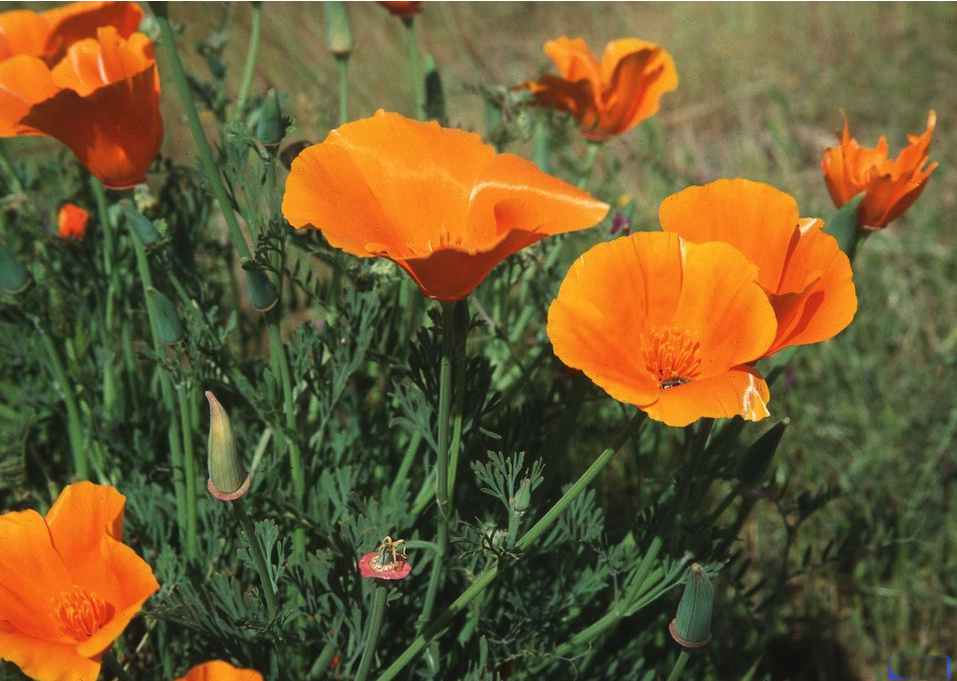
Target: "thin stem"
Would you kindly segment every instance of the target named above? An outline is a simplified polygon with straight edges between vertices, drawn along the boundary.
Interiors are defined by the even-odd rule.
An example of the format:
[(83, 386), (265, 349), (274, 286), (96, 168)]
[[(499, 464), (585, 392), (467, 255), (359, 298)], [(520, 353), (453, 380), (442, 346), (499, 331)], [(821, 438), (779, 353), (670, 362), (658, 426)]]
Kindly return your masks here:
[(602, 146), (601, 142), (586, 142), (587, 146), (586, 157), (576, 186), (581, 189), (586, 190), (590, 182), (597, 156)]
[(80, 421), (80, 413), (72, 386), (59, 353), (47, 329), (43, 325), (37, 324), (43, 346), (46, 351), (52, 373), (64, 401), (66, 409), (68, 434), (76, 478), (80, 480), (87, 480), (89, 476), (89, 467), (84, 444), (83, 432)]
[(256, 565), (267, 606), (270, 620), (274, 619), (278, 611), (278, 604), (267, 563), (253, 524), (245, 510), (242, 499), (237, 499), (232, 502), (225, 502), (231, 504), (234, 509), (246, 536), (249, 549)]
[(426, 97), (425, 84), (422, 73), (420, 53), (414, 18), (410, 17), (402, 19), (406, 32), (408, 54), (410, 65), (410, 71), (413, 84), (415, 99), (415, 115), (418, 120), (426, 120)]
[(348, 112), (349, 96), (348, 64), (350, 55), (346, 54), (336, 54), (336, 60), (339, 89), (339, 121), (340, 125), (344, 124), (349, 121), (349, 114)]
[(687, 651), (682, 650), (679, 655), (671, 672), (668, 677), (667, 681), (677, 681), (680, 677), (690, 656)]
[(359, 681), (365, 681), (369, 674), (374, 658), (385, 610), (389, 587), (376, 581), (372, 610), (370, 616), (368, 632), (363, 652), (355, 679)]
[(193, 442), (193, 433), (190, 404), (187, 385), (181, 383), (177, 389), (184, 454), (184, 485), (186, 520), (186, 553), (188, 558), (192, 560), (196, 559), (198, 555), (197, 516), (197, 498), (196, 479), (197, 475)]
[(253, 256), (244, 236), (230, 202), (211, 149), (204, 133), (182, 63), (177, 53), (174, 35), (167, 16), (157, 15), (157, 20), (160, 30), (160, 39), (167, 53), (175, 85), (184, 108), (191, 131), (197, 146), (205, 175), (222, 212), (235, 246), (242, 258), (252, 260)]
[(233, 115), (233, 122), (240, 122), (244, 114), (254, 74), (260, 42), (262, 19), (262, 2), (254, 0), (250, 3), (252, 11), (249, 42), (242, 80), (236, 98), (236, 105)]
[[(517, 542), (516, 549), (522, 551), (534, 543), (560, 516), (607, 464), (615, 453), (619, 449), (635, 434), (646, 419), (645, 412), (638, 412), (632, 419), (618, 434), (614, 440), (612, 446), (605, 450), (548, 512)], [(498, 563), (493, 563), (478, 576), (475, 582), (414, 639), (398, 658), (379, 676), (379, 681), (387, 681), (393, 678), (460, 612), (495, 579), (499, 571)]]
[(468, 304), (466, 299), (456, 302), (453, 324), (457, 322), (456, 317), (462, 318), (463, 324), (456, 330), (460, 333), (454, 333), (452, 356), (452, 360), (455, 364), (454, 369), (454, 387), (455, 401), (451, 415), (452, 423), (452, 434), (449, 446), (448, 490), (449, 502), (451, 507), (455, 488), (455, 483), (461, 446), (461, 438), (463, 429), (466, 373), (466, 363), (465, 359), (467, 330), (468, 326)]

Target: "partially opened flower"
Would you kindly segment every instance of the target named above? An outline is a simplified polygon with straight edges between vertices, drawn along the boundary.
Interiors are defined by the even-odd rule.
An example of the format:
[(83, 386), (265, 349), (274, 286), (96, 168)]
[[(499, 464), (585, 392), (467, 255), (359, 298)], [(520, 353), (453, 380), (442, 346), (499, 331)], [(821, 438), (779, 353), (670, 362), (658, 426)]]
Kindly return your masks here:
[(846, 117), (843, 134), (838, 133), (839, 145), (825, 150), (822, 160), (822, 169), (828, 190), (835, 205), (841, 207), (861, 192), (865, 192), (865, 197), (856, 210), (858, 227), (870, 230), (880, 229), (903, 214), (920, 196), (930, 175), (937, 166), (936, 162), (928, 164), (929, 147), (936, 123), (936, 114), (932, 110), (928, 117), (927, 127), (923, 135), (908, 134), (908, 144), (896, 159), (888, 158), (888, 143), (883, 135), (875, 148), (860, 147), (850, 134)]
[(226, 662), (217, 660), (201, 664), (194, 667), (183, 677), (178, 678), (174, 681), (263, 681), (263, 676), (255, 670), (237, 668)]
[(560, 75), (545, 75), (537, 83), (529, 82), (524, 85), (534, 94), (536, 105), (570, 111), (578, 121), (583, 135), (593, 141), (603, 141), (628, 130), (658, 111), (660, 98), (665, 93), (675, 90), (678, 84), (678, 75), (671, 55), (655, 44), (634, 38), (614, 40), (607, 45), (601, 63), (594, 57), (583, 40), (562, 37), (545, 43), (544, 50), (558, 68)]
[(722, 179), (700, 187), (690, 187), (665, 199), (660, 206), (659, 217), (663, 229), (694, 242), (722, 241), (733, 246), (759, 268), (758, 282), (768, 295), (777, 317), (777, 333), (774, 341), (763, 355), (769, 355), (787, 346), (818, 342), (831, 338), (848, 326), (856, 313), (857, 300), (850, 262), (834, 238), (822, 230), (824, 224), (820, 219), (800, 218), (796, 201), (793, 197), (769, 185), (741, 179)]
[(44, 518), (34, 511), (13, 512), (0, 516), (0, 657), (18, 665), (28, 676), (39, 681), (92, 681), (99, 676), (100, 658), (138, 612), (146, 599), (159, 588), (148, 564), (122, 542), (125, 497), (111, 487), (82, 482), (65, 488)]
[(75, 2), (70, 4), (41, 12), (26, 10), (14, 10), (0, 14), (0, 61), (18, 55), (28, 55), (40, 58), (48, 64), (53, 65), (63, 57), (68, 47), (79, 40), (96, 37), (98, 27), (113, 26), (123, 38), (128, 38), (136, 31), (144, 13), (135, 2)]
[(89, 216), (88, 212), (80, 207), (70, 203), (66, 203), (61, 208), (58, 214), (58, 227), (57, 234), (62, 238), (82, 239), (85, 234), (86, 226)]
[(152, 44), (144, 34), (135, 33), (127, 40), (112, 26), (97, 29), (97, 37), (73, 43), (62, 61), (49, 71), (39, 58), (22, 55), (0, 63), (0, 135), (45, 134), (66, 144), (88, 170), (111, 188), (127, 188), (145, 180), (146, 173), (158, 153), (163, 136), (163, 124), (159, 109), (159, 81)]
[(756, 281), (758, 269), (731, 246), (718, 242), (702, 244), (688, 243), (675, 234), (643, 232), (592, 247), (573, 264), (549, 310), (547, 330), (557, 356), (569, 367), (577, 368), (616, 399), (636, 405), (654, 419), (680, 427), (704, 417), (718, 418), (739, 415), (748, 420), (760, 420), (768, 415), (769, 390), (762, 376), (748, 364), (763, 355), (775, 336), (776, 320), (768, 298)]
[(359, 257), (387, 257), (408, 272), (428, 297), (441, 300), (465, 299), (503, 258), (550, 235), (584, 229), (599, 223), (610, 207), (569, 184), (541, 172), (534, 164), (511, 154), (498, 154), (475, 134), (411, 120), (397, 114), (379, 111), (374, 117), (349, 123), (331, 132), (324, 142), (303, 150), (292, 164), (282, 207), (286, 219), (296, 228), (319, 228), (331, 245)]

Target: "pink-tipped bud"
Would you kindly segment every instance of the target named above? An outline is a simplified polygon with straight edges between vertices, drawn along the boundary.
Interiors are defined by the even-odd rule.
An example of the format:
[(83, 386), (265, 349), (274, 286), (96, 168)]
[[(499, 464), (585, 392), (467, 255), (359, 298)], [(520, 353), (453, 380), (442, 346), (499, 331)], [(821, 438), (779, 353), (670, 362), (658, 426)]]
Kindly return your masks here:
[(236, 448), (235, 439), (228, 414), (211, 391), (206, 391), (205, 395), (209, 403), (210, 411), (210, 426), (208, 442), (208, 469), (209, 477), (207, 488), (214, 497), (223, 501), (232, 501), (244, 495), (251, 485), (251, 476), (246, 472)]

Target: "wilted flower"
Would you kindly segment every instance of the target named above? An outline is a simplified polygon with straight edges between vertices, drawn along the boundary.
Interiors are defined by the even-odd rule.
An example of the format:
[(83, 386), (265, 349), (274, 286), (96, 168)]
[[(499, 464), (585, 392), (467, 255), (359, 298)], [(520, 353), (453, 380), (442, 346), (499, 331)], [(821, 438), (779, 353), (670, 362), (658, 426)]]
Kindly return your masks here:
[(800, 218), (795, 198), (769, 185), (740, 179), (716, 181), (701, 187), (691, 187), (666, 198), (660, 206), (659, 217), (663, 229), (694, 242), (722, 241), (731, 245), (759, 268), (758, 282), (767, 293), (777, 318), (777, 333), (774, 341), (761, 356), (767, 356), (787, 346), (814, 343), (831, 338), (848, 326), (856, 313), (857, 301), (850, 262), (834, 238), (822, 230), (823, 222), (817, 219)]
[(399, 547), (404, 544), (404, 540), (393, 540), (387, 535), (376, 551), (365, 554), (359, 561), (360, 574), (364, 577), (388, 580), (398, 580), (403, 579), (410, 574), (412, 567), (408, 561), (403, 548), (400, 552)]
[(936, 162), (928, 164), (929, 147), (936, 123), (936, 113), (931, 111), (928, 117), (927, 128), (923, 135), (908, 134), (908, 144), (896, 159), (888, 159), (888, 143), (883, 135), (875, 148), (863, 148), (851, 137), (846, 117), (843, 134), (838, 133), (839, 146), (826, 149), (822, 159), (822, 170), (830, 196), (837, 207), (841, 207), (861, 192), (866, 193), (857, 210), (857, 227), (870, 230), (880, 229), (903, 214), (920, 196), (930, 175), (937, 166)]
[(84, 237), (89, 215), (87, 211), (82, 208), (71, 203), (66, 203), (59, 209), (57, 224), (57, 235), (63, 238), (81, 239)]
[(159, 588), (148, 564), (122, 542), (125, 497), (111, 487), (82, 482), (65, 488), (44, 518), (34, 511), (13, 512), (0, 516), (0, 657), (18, 665), (28, 676), (39, 681), (89, 681), (98, 677), (101, 657), (139, 611), (145, 600)]
[(573, 264), (549, 310), (547, 330), (557, 356), (569, 367), (581, 369), (589, 378), (616, 399), (636, 405), (654, 419), (680, 427), (704, 417), (717, 418), (739, 415), (750, 421), (768, 417), (769, 390), (762, 376), (748, 364), (764, 354), (776, 335), (775, 315), (768, 298), (757, 282), (758, 268), (728, 244), (717, 242), (701, 244), (688, 243), (675, 234), (643, 232), (592, 247)]
[(497, 154), (476, 135), (459, 130), (442, 128), (435, 122), (416, 122), (397, 114), (380, 111), (373, 117), (349, 123), (331, 132), (324, 142), (303, 150), (292, 164), (281, 209), (295, 228), (311, 227), (320, 229), (330, 244), (359, 257), (383, 256), (395, 262), (413, 278), (428, 298), (456, 301), (467, 297), (502, 259), (550, 235), (584, 229), (598, 223), (610, 208), (586, 193), (540, 171), (534, 164), (511, 154)]
[(592, 141), (602, 141), (626, 131), (658, 112), (660, 96), (677, 88), (678, 75), (671, 55), (655, 44), (634, 38), (626, 38), (613, 41), (606, 46), (601, 64), (592, 54), (583, 40), (562, 37), (545, 43), (544, 50), (558, 68), (560, 75), (545, 75), (537, 82), (528, 82), (524, 85), (534, 94), (537, 105), (569, 111), (578, 120), (583, 136)]
[(144, 34), (134, 33), (127, 39), (113, 26), (97, 28), (96, 37), (73, 42), (63, 59), (51, 69), (39, 58), (27, 55), (14, 56), (0, 63), (0, 136), (43, 134), (56, 138), (68, 146), (87, 169), (110, 188), (127, 188), (145, 180), (146, 173), (158, 153), (163, 136), (163, 124), (159, 109), (159, 81), (152, 44)]
[(193, 667), (186, 675), (174, 681), (263, 681), (263, 676), (256, 670), (237, 668), (226, 662), (217, 660), (204, 663)]

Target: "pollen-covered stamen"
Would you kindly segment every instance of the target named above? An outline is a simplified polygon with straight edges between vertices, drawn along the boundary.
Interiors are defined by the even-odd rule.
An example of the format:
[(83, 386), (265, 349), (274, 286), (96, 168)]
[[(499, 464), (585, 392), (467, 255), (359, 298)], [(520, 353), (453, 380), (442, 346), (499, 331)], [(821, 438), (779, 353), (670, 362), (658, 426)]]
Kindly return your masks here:
[(646, 369), (654, 375), (661, 389), (669, 389), (689, 382), (698, 377), (701, 362), (700, 355), (700, 343), (687, 331), (675, 326), (654, 327), (643, 335), (642, 344)]
[(61, 592), (55, 601), (57, 627), (61, 632), (75, 640), (83, 640), (89, 638), (113, 617), (114, 608), (95, 594), (87, 591), (76, 585), (70, 589)]

